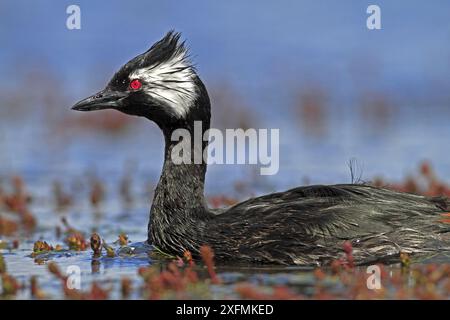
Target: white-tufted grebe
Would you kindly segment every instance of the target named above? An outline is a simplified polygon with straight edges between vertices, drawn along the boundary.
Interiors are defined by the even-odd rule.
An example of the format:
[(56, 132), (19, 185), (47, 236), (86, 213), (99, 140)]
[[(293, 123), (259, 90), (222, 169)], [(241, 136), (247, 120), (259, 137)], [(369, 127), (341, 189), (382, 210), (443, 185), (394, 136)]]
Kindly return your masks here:
[(115, 74), (105, 89), (77, 103), (72, 109), (83, 111), (106, 109), (115, 109), (127, 114), (145, 117), (155, 122), (163, 132), (165, 139), (165, 155), (162, 173), (154, 195), (148, 228), (148, 241), (162, 250), (177, 255), (182, 255), (185, 250), (190, 250), (194, 255), (198, 254), (200, 245), (207, 244), (213, 247), (217, 260), (277, 264), (318, 265), (326, 264), (340, 256), (344, 241), (352, 241), (355, 261), (358, 265), (383, 260), (396, 260), (400, 251), (415, 253), (435, 252), (444, 248), (443, 234), (450, 232), (450, 226), (439, 222), (440, 216), (448, 210), (449, 201), (445, 198), (432, 198), (393, 191), (362, 184), (320, 185), (302, 187), (250, 199), (220, 212), (215, 212), (207, 207), (204, 196), (204, 187), (206, 164), (174, 164), (171, 159), (171, 151), (175, 143), (170, 138), (173, 131), (180, 128), (193, 132), (194, 121), (201, 121), (203, 130), (207, 130), (210, 125), (210, 103), (207, 91), (190, 61), (184, 43), (179, 42), (180, 34), (171, 31), (147, 51), (128, 62)]

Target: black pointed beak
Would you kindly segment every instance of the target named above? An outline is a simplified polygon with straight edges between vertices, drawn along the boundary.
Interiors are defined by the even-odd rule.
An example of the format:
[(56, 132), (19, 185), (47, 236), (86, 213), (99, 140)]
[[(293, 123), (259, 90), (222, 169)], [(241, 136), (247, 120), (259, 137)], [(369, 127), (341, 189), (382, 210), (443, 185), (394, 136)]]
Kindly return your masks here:
[(105, 89), (95, 94), (76, 103), (72, 108), (72, 110), (83, 111), (89, 111), (107, 109), (120, 109), (122, 105), (123, 101), (127, 94), (123, 92), (115, 91), (109, 89)]

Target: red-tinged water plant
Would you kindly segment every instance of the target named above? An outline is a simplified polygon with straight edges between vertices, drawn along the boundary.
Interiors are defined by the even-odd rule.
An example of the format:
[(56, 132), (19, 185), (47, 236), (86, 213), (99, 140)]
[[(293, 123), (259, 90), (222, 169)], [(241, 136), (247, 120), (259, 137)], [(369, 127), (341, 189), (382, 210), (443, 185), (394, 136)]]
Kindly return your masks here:
[(215, 271), (214, 260), (214, 253), (210, 246), (204, 245), (200, 247), (200, 254), (204, 263), (206, 266), (210, 277), (213, 284), (220, 284), (221, 282), (217, 275)]
[(44, 241), (39, 240), (35, 242), (33, 246), (33, 252), (36, 253), (51, 251), (55, 250), (54, 249), (53, 246), (49, 245), (46, 241)]
[(1, 276), (2, 287), (2, 291), (1, 295), (6, 297), (11, 296), (15, 296), (17, 293), (22, 287), (18, 281), (11, 275), (7, 273), (2, 273)]
[(292, 290), (285, 286), (276, 286), (273, 288), (272, 295), (272, 299), (277, 300), (295, 300), (302, 299), (302, 296), (298, 295), (292, 291)]
[(343, 248), (346, 255), (346, 259), (347, 265), (349, 268), (354, 268), (353, 248), (350, 241), (345, 241), (343, 245)]
[(421, 174), (425, 177), (429, 178), (430, 180), (434, 180), (435, 178), (434, 170), (433, 169), (431, 165), (428, 161), (425, 161), (420, 164), (420, 168), (419, 170)]
[(314, 270), (314, 275), (316, 279), (320, 281), (325, 279), (327, 275), (326, 274), (322, 269), (318, 268)]
[(354, 267), (353, 248), (351, 242), (347, 241), (346, 240), (343, 244), (343, 250), (345, 254), (345, 257), (334, 260), (330, 263), (330, 265), (331, 269), (334, 274), (340, 274), (343, 270), (347, 271), (351, 271), (355, 268)]
[(62, 234), (62, 231), (60, 226), (56, 226), (55, 229), (55, 237), (58, 239), (60, 239)]
[(31, 297), (34, 299), (39, 299), (37, 300), (45, 299), (47, 298), (47, 294), (39, 287), (38, 281), (36, 276), (32, 276), (30, 279), (30, 289)]
[(384, 296), (385, 292), (382, 287), (379, 289), (369, 289), (367, 285), (367, 273), (358, 271), (360, 272), (354, 272), (351, 277), (349, 277), (343, 281), (347, 288), (347, 292), (344, 293), (343, 296), (349, 299), (363, 299), (365, 300), (370, 299), (381, 298)]
[(92, 206), (96, 208), (98, 207), (100, 203), (104, 200), (105, 194), (105, 189), (101, 181), (95, 179), (91, 182), (90, 201)]
[(65, 242), (68, 246), (70, 250), (80, 251), (84, 251), (87, 249), (88, 245), (82, 233), (73, 233), (66, 237)]
[(337, 260), (333, 260), (330, 264), (331, 270), (333, 274), (338, 274), (342, 271), (343, 265), (342, 261), (338, 259)]
[(51, 261), (51, 262), (48, 263), (47, 268), (51, 274), (55, 276), (57, 278), (61, 280), (66, 280), (66, 277), (63, 275), (58, 266), (56, 263)]
[(184, 277), (189, 281), (187, 282), (192, 283), (194, 284), (199, 282), (199, 278), (197, 273), (193, 268), (194, 265), (189, 265), (184, 271)]
[(361, 106), (361, 115), (364, 121), (372, 130), (379, 131), (383, 131), (391, 124), (391, 120), (395, 106), (391, 96), (383, 93), (371, 90), (367, 90), (369, 91), (362, 92), (360, 99)]
[(323, 88), (313, 85), (308, 89), (298, 93), (296, 99), (294, 106), (296, 115), (301, 123), (301, 127), (307, 135), (317, 138), (322, 138), (326, 135), (328, 127), (327, 125), (329, 113), (328, 98), (327, 93)]
[(0, 269), (1, 289), (0, 296), (7, 297), (16, 295), (18, 291), (22, 287), (19, 283), (13, 276), (8, 274), (7, 272), (7, 268), (6, 263), (4, 257), (0, 253)]
[(93, 249), (94, 256), (99, 256), (101, 255), (102, 245), (101, 237), (96, 233), (93, 233), (90, 238), (90, 244), (92, 251)]
[(11, 184), (13, 188), (12, 194), (8, 195), (3, 195), (2, 200), (4, 204), (10, 211), (14, 212), (18, 212), (24, 209), (31, 200), (31, 196), (25, 191), (25, 185), (23, 179), (19, 176), (13, 176), (11, 180)]
[(410, 264), (411, 264), (411, 260), (409, 254), (405, 252), (400, 252), (400, 261), (402, 268), (409, 268)]
[(181, 268), (185, 266), (185, 263), (183, 259), (179, 257), (178, 256), (175, 260), (175, 262), (178, 268)]
[(108, 257), (112, 258), (116, 256), (116, 254), (114, 248), (108, 245), (104, 239), (102, 241), (102, 245), (105, 250), (106, 250), (107, 256)]
[(238, 201), (237, 199), (231, 198), (223, 195), (219, 195), (217, 196), (212, 196), (208, 198), (208, 201), (211, 207), (214, 208), (224, 207), (231, 206), (237, 203)]
[(450, 277), (447, 277), (447, 278), (444, 283), (443, 287), (444, 293), (448, 300), (448, 296), (450, 295)]
[(157, 270), (150, 268), (152, 267), (140, 267), (137, 272), (140, 277), (145, 281), (143, 282), (147, 282), (150, 278), (156, 271)]
[(426, 283), (420, 286), (416, 286), (414, 289), (414, 296), (416, 299), (425, 300), (440, 300), (445, 298), (436, 290), (436, 286), (432, 283)]
[(2, 254), (0, 254), (0, 274), (6, 273), (7, 269), (5, 260)]
[(64, 233), (67, 235), (73, 233), (77, 233), (81, 232), (79, 231), (70, 225), (66, 217), (62, 217), (61, 220), (62, 223), (65, 228)]
[(12, 249), (18, 249), (20, 245), (20, 241), (16, 239), (15, 238), (12, 242)]
[(96, 114), (88, 116), (83, 114), (65, 119), (61, 122), (61, 125), (58, 129), (63, 132), (67, 132), (68, 127), (73, 131), (77, 132), (89, 129), (89, 131), (95, 130), (106, 133), (119, 134), (125, 131), (133, 123), (134, 119), (123, 114), (122, 113), (105, 111), (103, 114)]
[(81, 295), (79, 291), (80, 290), (73, 289), (69, 289), (67, 285), (68, 277), (64, 275), (63, 274), (58, 266), (55, 262), (50, 262), (46, 265), (50, 273), (55, 277), (60, 280), (62, 285), (65, 298), (78, 300), (81, 299)]
[(20, 176), (16, 175), (11, 178), (11, 182), (14, 189), (14, 194), (26, 196), (25, 188), (25, 184), (23, 178)]
[(293, 292), (288, 288), (284, 286), (276, 286), (270, 289), (270, 293), (263, 292), (260, 287), (255, 286), (245, 283), (241, 283), (243, 284), (238, 284), (235, 288), (235, 292), (239, 294), (240, 297), (244, 299), (257, 300), (294, 300), (303, 299), (303, 297)]
[(315, 288), (315, 292), (313, 296), (312, 297), (313, 300), (331, 300), (339, 298), (335, 295), (327, 291), (322, 287), (318, 287), (320, 288)]
[(386, 187), (396, 191), (413, 193), (420, 194), (428, 196), (445, 196), (450, 197), (450, 186), (444, 182), (439, 180), (432, 167), (431, 162), (425, 161), (420, 164), (417, 175), (415, 177), (411, 176), (406, 177), (404, 181), (399, 183), (386, 183), (382, 178), (377, 178), (373, 181), (375, 186)]
[(16, 212), (22, 209), (25, 205), (25, 204), (23, 201), (23, 199), (13, 196), (9, 196), (4, 198), (4, 203), (9, 210), (13, 212)]
[(130, 172), (127, 172), (122, 178), (119, 184), (119, 193), (121, 196), (122, 201), (126, 204), (129, 205), (133, 202), (133, 197), (131, 189), (132, 181), (131, 177)]
[(270, 299), (267, 294), (262, 293), (260, 288), (254, 286), (250, 284), (243, 283), (243, 284), (238, 285), (235, 287), (235, 291), (242, 299), (257, 300), (263, 300)]
[(183, 276), (183, 272), (177, 267), (176, 263), (172, 262), (168, 264), (167, 271), (163, 271), (160, 275), (163, 281), (164, 281), (168, 288), (170, 288), (176, 291), (182, 291), (185, 289), (186, 283), (185, 279)]
[(70, 288), (67, 284), (68, 280), (68, 277), (63, 275), (60, 269), (55, 262), (48, 262), (48, 269), (57, 279), (61, 280), (65, 298), (73, 300), (103, 300), (108, 299), (112, 288), (104, 289), (96, 282), (92, 282), (90, 290), (85, 292), (74, 288)]
[(174, 275), (172, 275), (170, 271), (165, 271), (159, 272), (154, 268), (150, 267), (148, 268), (140, 268), (138, 272), (140, 276), (144, 279), (145, 283), (144, 288), (144, 294), (148, 298), (153, 300), (161, 298), (165, 291), (173, 289), (171, 286), (176, 282)]
[(18, 223), (12, 220), (7, 219), (0, 216), (0, 235), (10, 236), (14, 234), (18, 231), (19, 227)]
[(5, 195), (4, 190), (0, 184), (0, 208), (4, 206)]
[(10, 235), (14, 233), (21, 227), (26, 231), (30, 232), (34, 230), (37, 224), (36, 219), (30, 211), (26, 206), (27, 205), (18, 198), (12, 197), (14, 198), (10, 198), (8, 208), (18, 216), (20, 220), (16, 221), (8, 220), (0, 217), (0, 234)]
[(442, 223), (450, 223), (450, 213), (444, 213), (446, 214), (442, 214), (440, 215), (444, 218), (439, 221)]
[(186, 297), (188, 287), (199, 283), (199, 278), (193, 267), (188, 265), (183, 268), (178, 267), (176, 262), (172, 260), (163, 271), (158, 271), (156, 267), (140, 268), (138, 273), (143, 279), (145, 284), (144, 287), (144, 295), (150, 299), (160, 299), (165, 295), (170, 295), (175, 294), (176, 297), (181, 298)]
[(24, 208), (24, 209), (18, 212), (20, 216), (22, 226), (27, 232), (31, 232), (32, 231), (36, 228), (37, 224), (36, 218), (35, 218), (27, 208)]
[(123, 277), (121, 280), (121, 295), (122, 299), (128, 299), (131, 294), (132, 290), (133, 290), (132, 286), (132, 282), (129, 278)]
[(72, 205), (73, 201), (72, 197), (64, 191), (62, 185), (60, 181), (54, 181), (53, 184), (53, 191), (54, 199), (56, 206), (57, 210), (62, 210)]
[(437, 284), (441, 282), (443, 280), (449, 277), (450, 275), (446, 270), (439, 266), (435, 265), (430, 265), (430, 267), (426, 266), (428, 267), (427, 274), (428, 282), (430, 283)]
[(81, 294), (81, 299), (84, 300), (104, 300), (108, 299), (111, 291), (111, 289), (103, 289), (98, 283), (94, 281), (91, 286), (90, 291)]
[(68, 245), (70, 250), (83, 251), (84, 251), (88, 248), (88, 244), (84, 237), (83, 233), (70, 226), (65, 217), (64, 216), (61, 220), (64, 225), (66, 229), (65, 232), (66, 236), (64, 240), (64, 242)]
[(120, 235), (119, 233), (118, 239), (119, 240), (117, 240), (120, 246), (124, 246), (128, 245), (129, 241), (128, 239), (128, 235), (124, 234), (126, 233), (121, 233)]
[(195, 263), (193, 259), (192, 255), (190, 251), (186, 250), (185, 252), (184, 250), (183, 257), (184, 259), (189, 266), (191, 266), (195, 265)]

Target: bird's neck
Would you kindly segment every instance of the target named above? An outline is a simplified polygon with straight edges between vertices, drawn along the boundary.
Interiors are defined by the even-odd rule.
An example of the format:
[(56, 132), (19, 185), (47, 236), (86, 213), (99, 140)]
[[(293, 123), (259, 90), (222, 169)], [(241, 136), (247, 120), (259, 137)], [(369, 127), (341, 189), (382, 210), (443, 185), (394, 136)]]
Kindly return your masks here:
[[(174, 149), (179, 150), (179, 141), (172, 141), (172, 132), (177, 129), (162, 128), (165, 138), (165, 157), (161, 176), (156, 188), (150, 214), (149, 231), (149, 241), (163, 250), (179, 252), (186, 250), (196, 250), (199, 231), (211, 215), (207, 208), (204, 195), (204, 185), (207, 166), (205, 159), (201, 158), (201, 163), (194, 163), (194, 157), (201, 155), (208, 143), (202, 139), (201, 150), (194, 142), (194, 135), (198, 135), (199, 131), (194, 133), (194, 120), (186, 122), (181, 129), (191, 137), (190, 151), (191, 163), (177, 162), (174, 158)], [(206, 121), (202, 121), (201, 132), (201, 137), (209, 127), (209, 117)], [(199, 130), (198, 121), (195, 130)]]

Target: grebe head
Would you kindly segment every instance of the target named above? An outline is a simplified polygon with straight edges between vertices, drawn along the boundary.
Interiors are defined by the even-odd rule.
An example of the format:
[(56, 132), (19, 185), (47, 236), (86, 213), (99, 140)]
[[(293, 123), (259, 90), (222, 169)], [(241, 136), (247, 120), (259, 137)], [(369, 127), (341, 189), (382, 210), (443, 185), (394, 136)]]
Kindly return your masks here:
[(155, 122), (162, 128), (168, 128), (184, 127), (186, 122), (207, 120), (209, 123), (210, 111), (209, 99), (205, 87), (197, 75), (196, 71), (189, 59), (189, 54), (184, 42), (180, 42), (180, 34), (170, 30), (161, 40), (156, 43), (146, 52), (137, 56), (125, 64), (112, 78), (105, 89), (75, 104), (72, 109), (82, 111), (89, 111), (105, 109), (114, 109), (127, 114), (145, 117)]

